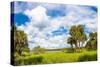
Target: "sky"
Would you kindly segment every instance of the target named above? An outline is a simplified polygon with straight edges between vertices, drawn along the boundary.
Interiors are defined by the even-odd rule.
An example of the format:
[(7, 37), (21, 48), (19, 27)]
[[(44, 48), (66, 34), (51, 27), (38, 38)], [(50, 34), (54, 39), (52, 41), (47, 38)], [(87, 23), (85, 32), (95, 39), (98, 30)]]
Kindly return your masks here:
[(19, 30), (23, 30), (27, 35), (28, 36), (28, 40), (29, 48), (31, 49), (37, 46), (42, 46), (40, 47), (51, 49), (60, 48), (71, 47), (70, 44), (67, 44), (67, 39), (70, 35), (69, 36), (69, 31), (70, 27), (74, 25), (78, 25), (81, 24), (85, 26), (84, 30), (87, 35), (87, 37), (90, 32), (97, 32), (97, 8), (95, 6), (81, 5), (62, 4), (46, 3), (29, 2), (25, 2), (18, 1), (14, 2), (13, 2), (11, 6), (12, 10), (11, 15), (15, 16), (14, 17), (14, 22)]

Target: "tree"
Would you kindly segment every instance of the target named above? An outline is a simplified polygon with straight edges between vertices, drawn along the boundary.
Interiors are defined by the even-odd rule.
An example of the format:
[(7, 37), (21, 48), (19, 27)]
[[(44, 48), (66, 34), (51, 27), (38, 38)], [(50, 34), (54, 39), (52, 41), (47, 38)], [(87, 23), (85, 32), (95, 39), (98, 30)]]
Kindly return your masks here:
[(81, 45), (81, 47), (85, 47), (83, 45), (87, 39), (87, 37), (85, 33), (81, 35), (79, 39), (80, 39)]
[(11, 23), (11, 64), (14, 64), (15, 65), (14, 61), (15, 63), (16, 59), (15, 61), (15, 56), (19, 54), (15, 53), (14, 44), (15, 44), (14, 41), (14, 34), (15, 32), (13, 31), (16, 31), (16, 27), (14, 23)]
[(89, 35), (89, 40), (87, 42), (85, 47), (89, 50), (93, 49), (97, 49), (97, 32), (93, 32), (95, 33), (91, 32)]
[(91, 32), (89, 35), (91, 41), (92, 40), (94, 39), (97, 40), (97, 32), (93, 32), (95, 33)]
[(78, 36), (79, 47), (80, 49), (80, 44), (81, 42), (83, 47), (83, 43), (87, 40), (87, 37), (84, 31), (84, 25), (78, 25), (77, 27), (78, 31), (78, 33), (77, 31), (79, 38)]
[[(76, 26), (72, 26), (70, 30), (70, 33), (68, 34), (70, 34), (72, 39), (74, 40), (72, 41), (76, 41), (74, 43), (77, 49), (78, 47), (77, 42), (78, 36), (76, 35), (77, 29), (77, 27)], [(70, 37), (69, 38), (70, 40)]]
[(72, 44), (74, 44), (76, 48), (80, 49), (81, 45), (80, 47), (80, 43), (84, 44), (83, 43), (87, 40), (87, 37), (84, 31), (84, 25), (75, 25), (71, 27), (70, 30), (69, 34), (71, 35), (71, 39), (69, 36), (68, 41), (69, 39), (68, 43), (69, 41), (73, 43), (71, 43), (70, 44), (74, 43)]
[(13, 48), (15, 52), (16, 52), (20, 55), (21, 55), (23, 50), (25, 49), (23, 48), (28, 48), (28, 44), (27, 35), (23, 32), (25, 31), (17, 30), (17, 29), (15, 25), (14, 24), (12, 31), (13, 33), (14, 31), (14, 48)]
[(11, 25), (11, 64), (16, 65), (18, 64), (18, 60), (16, 60), (20, 57), (18, 56), (22, 56), (22, 52), (25, 51), (29, 51), (28, 44), (27, 35), (23, 32), (25, 31), (20, 30), (19, 31), (13, 22)]
[(28, 47), (27, 35), (24, 33), (24, 31), (17, 30), (15, 34), (15, 38), (14, 43), (15, 41), (15, 49), (19, 54), (20, 56), (22, 52), (25, 47)]

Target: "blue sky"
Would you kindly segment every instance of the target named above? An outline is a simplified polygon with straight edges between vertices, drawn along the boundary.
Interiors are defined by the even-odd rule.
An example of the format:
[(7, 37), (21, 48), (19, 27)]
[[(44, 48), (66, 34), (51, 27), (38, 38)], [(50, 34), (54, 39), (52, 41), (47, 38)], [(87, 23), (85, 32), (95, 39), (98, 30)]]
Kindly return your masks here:
[(14, 9), (13, 7), (11, 8), (15, 10), (14, 11), (13, 13), (12, 11), (12, 15), (14, 15), (14, 22), (18, 28), (19, 29), (24, 31), (28, 36), (28, 41), (30, 49), (31, 49), (36, 46), (39, 45), (42, 47), (51, 49), (54, 48), (59, 48), (70, 47), (69, 43), (68, 45), (66, 39), (71, 35), (67, 34), (69, 33), (69, 30), (72, 25), (76, 25), (80, 24), (85, 25), (85, 31), (87, 34), (87, 36), (89, 32), (96, 32), (97, 30), (97, 8), (95, 6), (91, 6), (75, 5), (59, 4), (40, 3), (28, 2), (13, 2), (14, 4)]
[(53, 36), (64, 35), (62, 34), (67, 34), (67, 28), (66, 30), (63, 26), (61, 27), (60, 27), (56, 30), (52, 31)]
[(14, 14), (14, 21), (17, 22), (18, 26), (22, 25), (20, 24), (25, 24), (25, 22), (29, 22), (30, 20), (27, 15), (26, 15), (22, 13), (18, 13)]

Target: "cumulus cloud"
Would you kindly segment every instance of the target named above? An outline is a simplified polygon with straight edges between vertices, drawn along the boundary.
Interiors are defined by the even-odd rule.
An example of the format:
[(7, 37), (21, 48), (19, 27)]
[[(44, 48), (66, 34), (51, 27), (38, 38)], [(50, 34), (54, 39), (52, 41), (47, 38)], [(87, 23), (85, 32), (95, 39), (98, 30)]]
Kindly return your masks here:
[[(54, 48), (59, 48), (70, 47), (69, 43), (68, 45), (67, 43), (67, 39), (70, 35), (68, 33), (70, 31), (68, 31), (72, 25), (76, 25), (81, 24), (85, 25), (85, 27), (86, 27), (88, 31), (92, 31), (92, 32), (96, 31), (97, 27), (97, 16), (96, 12), (95, 12), (88, 7), (79, 6), (73, 5), (62, 5), (62, 7), (58, 4), (59, 5), (47, 4), (36, 4), (39, 6), (36, 6), (30, 10), (31, 9), (26, 9), (26, 10), (22, 12), (30, 18), (30, 22), (26, 22), (25, 25), (18, 26), (18, 29), (24, 30), (26, 32), (28, 36), (28, 40), (30, 49), (31, 49), (37, 45), (40, 45), (42, 47), (51, 49)], [(66, 14), (64, 16), (60, 15), (56, 17), (52, 17), (54, 16), (46, 13), (49, 11), (58, 9), (60, 8), (62, 12), (66, 12)], [(57, 33), (61, 32), (62, 33), (66, 33), (64, 34), (54, 35), (53, 37), (53, 34), (56, 34), (51, 32), (55, 31), (57, 30), (60, 32), (55, 32)], [(67, 30), (67, 34), (66, 32), (58, 30), (60, 29), (60, 27), (62, 27)], [(61, 9), (63, 9), (64, 7), (65, 11)]]
[(31, 22), (33, 26), (38, 27), (40, 29), (42, 29), (48, 26), (49, 25), (48, 21), (49, 23), (48, 19), (49, 20), (47, 15), (46, 14), (46, 9), (44, 7), (38, 6), (32, 10), (27, 10), (26, 9), (25, 14), (29, 16), (32, 22)]

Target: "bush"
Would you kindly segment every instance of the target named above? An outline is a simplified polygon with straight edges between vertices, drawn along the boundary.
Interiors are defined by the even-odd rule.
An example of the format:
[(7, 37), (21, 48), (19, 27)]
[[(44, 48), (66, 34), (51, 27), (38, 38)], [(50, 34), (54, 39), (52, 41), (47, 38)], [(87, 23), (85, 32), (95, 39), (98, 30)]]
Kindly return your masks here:
[(88, 61), (96, 61), (97, 59), (97, 54), (92, 54), (94, 55), (81, 55), (78, 60), (79, 62)]
[(35, 57), (31, 56), (27, 56), (29, 57), (24, 57), (19, 59), (16, 61), (16, 65), (23, 65), (36, 64), (41, 64), (43, 60), (43, 57), (41, 56), (33, 56)]
[(63, 49), (60, 51), (64, 52), (67, 52), (67, 49)]
[(69, 48), (71, 49), (67, 49), (67, 53), (71, 53), (75, 52), (75, 49), (73, 48)]
[(33, 64), (41, 64), (43, 59), (43, 57), (41, 56), (36, 56), (38, 57), (34, 57), (33, 60)]

